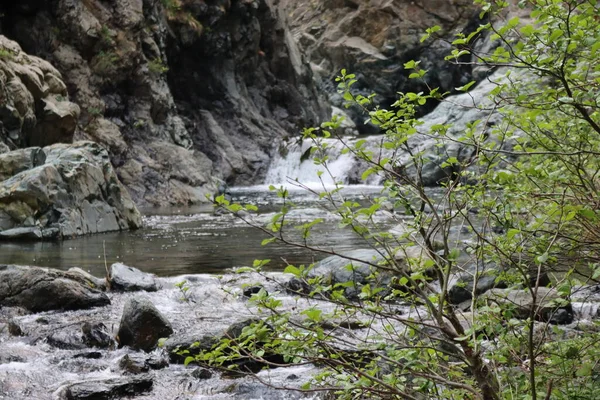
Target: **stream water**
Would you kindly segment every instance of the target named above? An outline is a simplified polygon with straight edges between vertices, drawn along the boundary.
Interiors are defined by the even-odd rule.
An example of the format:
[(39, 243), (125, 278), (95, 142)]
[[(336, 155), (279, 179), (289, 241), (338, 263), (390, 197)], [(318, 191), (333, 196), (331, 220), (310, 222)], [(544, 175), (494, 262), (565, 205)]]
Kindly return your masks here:
[[(262, 248), (261, 241), (268, 236), (234, 216), (215, 213), (211, 203), (192, 207), (177, 207), (158, 209), (143, 209), (145, 228), (135, 231), (115, 232), (81, 237), (60, 241), (36, 242), (0, 242), (0, 264), (36, 265), (61, 269), (77, 266), (97, 276), (105, 275), (105, 261), (109, 266), (114, 262), (121, 262), (160, 276), (206, 273), (220, 273), (229, 268), (251, 265), (255, 259), (271, 258), (270, 269), (279, 270), (287, 263), (298, 264), (308, 264), (324, 257), (307, 251), (275, 243)], [(319, 204), (317, 195), (288, 183), (289, 179), (297, 179), (312, 188), (322, 188), (322, 184), (316, 178), (317, 167), (309, 160), (301, 161), (301, 156), (308, 148), (308, 144), (300, 145), (291, 145), (287, 156), (274, 161), (265, 185), (231, 188), (230, 193), (234, 201), (246, 204), (254, 204), (259, 207), (258, 222), (268, 221), (282, 204), (275, 192), (269, 190), (269, 185), (286, 185), (290, 192), (290, 199), (299, 207), (287, 217), (295, 222), (307, 222), (315, 218), (321, 218), (325, 221), (314, 231), (313, 242), (323, 247), (342, 251), (364, 246), (364, 241), (354, 235), (347, 229), (338, 228), (338, 218)], [(332, 140), (330, 148), (332, 158), (340, 157), (332, 166), (333, 173), (342, 181), (348, 182), (353, 169), (352, 159), (346, 155), (340, 156), (340, 146)], [(348, 199), (368, 204), (370, 198), (380, 195), (382, 187), (375, 185), (348, 185), (342, 193)], [(389, 229), (393, 225), (381, 214), (379, 220), (382, 229)], [(330, 188), (333, 180), (325, 177), (324, 184)]]

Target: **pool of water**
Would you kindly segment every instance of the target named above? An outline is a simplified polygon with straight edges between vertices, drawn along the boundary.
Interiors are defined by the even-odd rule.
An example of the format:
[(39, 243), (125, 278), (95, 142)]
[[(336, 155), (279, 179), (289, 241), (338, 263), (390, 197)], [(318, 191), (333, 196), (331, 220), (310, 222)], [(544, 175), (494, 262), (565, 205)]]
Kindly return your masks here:
[[(0, 243), (0, 263), (32, 265), (64, 269), (76, 266), (84, 269), (97, 276), (104, 276), (106, 266), (118, 261), (161, 276), (204, 273), (220, 273), (229, 268), (252, 265), (254, 259), (271, 259), (268, 269), (281, 270), (288, 263), (296, 265), (309, 263), (324, 258), (327, 254), (314, 253), (304, 248), (277, 243), (261, 246), (261, 242), (267, 235), (232, 215), (216, 215), (211, 204), (187, 208), (144, 209), (145, 228), (139, 230), (92, 235), (67, 240), (47, 242)], [(339, 220), (318, 197), (305, 190), (290, 190), (290, 198), (299, 206), (287, 218), (295, 222), (307, 222), (315, 218), (323, 218), (322, 222), (307, 243), (326, 250), (344, 251), (367, 246), (365, 241), (346, 228), (339, 227)], [(264, 186), (231, 189), (232, 200), (257, 205), (260, 210), (253, 218), (258, 224), (268, 222), (281, 205), (281, 199)], [(345, 189), (343, 193), (346, 198), (367, 204), (371, 198), (380, 194), (382, 188), (374, 186), (354, 186)], [(376, 217), (380, 229), (389, 229), (398, 224), (389, 214), (382, 212)], [(296, 230), (291, 239), (300, 239)]]

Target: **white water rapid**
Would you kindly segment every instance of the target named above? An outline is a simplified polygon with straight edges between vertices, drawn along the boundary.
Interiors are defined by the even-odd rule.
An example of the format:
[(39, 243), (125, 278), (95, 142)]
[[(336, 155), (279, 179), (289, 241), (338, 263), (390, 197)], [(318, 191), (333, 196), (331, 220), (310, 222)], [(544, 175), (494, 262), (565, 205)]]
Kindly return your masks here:
[[(265, 184), (274, 184), (293, 185), (295, 181), (312, 188), (325, 186), (330, 187), (337, 182), (344, 184), (358, 184), (377, 185), (381, 182), (379, 177), (373, 176), (366, 182), (361, 182), (361, 174), (368, 167), (365, 163), (360, 161), (349, 152), (344, 153), (343, 149), (348, 145), (352, 146), (358, 139), (354, 137), (347, 137), (342, 140), (336, 139), (322, 139), (325, 146), (325, 153), (328, 158), (327, 167), (315, 164), (309, 153), (314, 144), (309, 140), (288, 144), (284, 156), (279, 155), (272, 163), (266, 177)], [(371, 137), (366, 139), (370, 148), (378, 141), (377, 137)], [(318, 172), (322, 172), (320, 178)]]

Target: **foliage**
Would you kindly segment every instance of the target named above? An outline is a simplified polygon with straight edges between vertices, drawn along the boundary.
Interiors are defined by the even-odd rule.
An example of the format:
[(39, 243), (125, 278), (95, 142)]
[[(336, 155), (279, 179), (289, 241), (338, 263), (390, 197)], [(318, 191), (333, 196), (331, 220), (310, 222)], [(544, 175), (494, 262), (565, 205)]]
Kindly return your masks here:
[(12, 60), (14, 57), (14, 53), (8, 49), (0, 48), (0, 60), (4, 59), (5, 60)]
[(120, 57), (114, 51), (110, 50), (111, 51), (100, 51), (94, 58), (93, 63), (94, 69), (98, 74), (103, 75), (107, 75), (115, 71), (116, 67), (116, 64), (120, 61)]
[(156, 59), (151, 60), (148, 64), (149, 71), (153, 74), (157, 75), (161, 75), (167, 72), (168, 72), (169, 69), (163, 62), (160, 58), (156, 58)]
[(193, 30), (196, 34), (201, 35), (203, 31), (203, 26), (186, 7), (186, 2), (181, 0), (161, 0), (162, 5), (163, 4), (167, 17), (170, 22), (175, 22), (187, 26)]
[(182, 280), (174, 285), (179, 291), (181, 296), (181, 298), (180, 296), (181, 301), (188, 303), (193, 302), (193, 300), (189, 291), (191, 287), (190, 286), (188, 281), (186, 280)]
[[(345, 198), (342, 183), (329, 170), (328, 145), (341, 121), (334, 120), (304, 131), (303, 138), (314, 142), (311, 151), (323, 186), (317, 190), (305, 187), (321, 199), (322, 205), (339, 217), (341, 226), (364, 238), (365, 246), (377, 250), (381, 259), (347, 260), (350, 271), (357, 260), (371, 267), (370, 281), (364, 284), (332, 282), (311, 273), (312, 266), (290, 266), (285, 270), (305, 282), (308, 289), (296, 291), (307, 306), (297, 311), (285, 308), (276, 293), (258, 292), (251, 299), (263, 321), (245, 328), (239, 338), (226, 340), (196, 360), (221, 367), (243, 354), (269, 366), (268, 354), (282, 354), (285, 363), (315, 363), (321, 370), (304, 389), (328, 391), (341, 398), (464, 399), (598, 399), (600, 377), (598, 323), (591, 323), (584, 335), (573, 335), (573, 331), (555, 324), (562, 313), (572, 312), (569, 300), (586, 283), (597, 281), (600, 271), (598, 267), (600, 142), (600, 27), (596, 0), (523, 0), (518, 5), (531, 11), (528, 19), (513, 18), (507, 2), (477, 0), (487, 21), (470, 34), (458, 34), (447, 61), (499, 70), (487, 78), (495, 84), (487, 100), (470, 105), (486, 115), (457, 132), (451, 124), (426, 125), (414, 116), (417, 108), (431, 101), (450, 101), (434, 87), (426, 93), (401, 93), (389, 110), (375, 106), (373, 97), (352, 93), (357, 77), (344, 71), (337, 79), (339, 91), (349, 106), (360, 107), (383, 134), (375, 149), (364, 139), (349, 141), (340, 136), (348, 152), (364, 162), (363, 181), (375, 174), (381, 177), (384, 189), (368, 206)], [(287, 188), (274, 188), (284, 204), (267, 225), (262, 225), (240, 210), (255, 211), (257, 207), (232, 204), (220, 195), (217, 202), (269, 235), (263, 244), (276, 241), (328, 254), (333, 253), (308, 239), (321, 220), (294, 225), (287, 216), (295, 209)], [(509, 301), (507, 291), (477, 292), (477, 283), (492, 265), (497, 269), (497, 281), (532, 300), (527, 304)], [(473, 282), (468, 313), (449, 300), (454, 275), (467, 274)], [(381, 230), (375, 217), (385, 204), (393, 204), (403, 234)], [(425, 171), (435, 167), (447, 172), (437, 192), (426, 187)], [(474, 237), (464, 252), (451, 233), (463, 227)], [(437, 164), (428, 156), (423, 139), (431, 139), (446, 159)], [(416, 60), (404, 64), (410, 79), (422, 79), (427, 73)], [(493, 40), (490, 52), (479, 52), (478, 40)], [(449, 155), (450, 146), (460, 146), (468, 156)], [(439, 34), (439, 26), (428, 29), (424, 40)], [(546, 274), (550, 274), (551, 289), (542, 288)], [(475, 81), (456, 89), (468, 93)], [(351, 322), (356, 322), (362, 329), (348, 331)], [(335, 183), (332, 188), (324, 183), (329, 174)], [(410, 306), (410, 313), (399, 313), (401, 306)], [(542, 293), (553, 293), (552, 301)]]

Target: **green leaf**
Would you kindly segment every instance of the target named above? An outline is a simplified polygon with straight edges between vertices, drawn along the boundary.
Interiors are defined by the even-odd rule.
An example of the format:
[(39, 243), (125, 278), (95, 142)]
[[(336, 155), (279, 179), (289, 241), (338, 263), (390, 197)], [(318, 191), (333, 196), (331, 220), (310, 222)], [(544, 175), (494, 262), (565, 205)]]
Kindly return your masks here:
[(549, 37), (548, 40), (549, 43), (551, 43), (555, 41), (562, 36), (563, 36), (564, 32), (564, 31), (560, 29), (555, 29)]
[(184, 362), (184, 366), (186, 366), (193, 362), (195, 362), (195, 358), (191, 356), (189, 356), (185, 358)]
[(284, 269), (284, 273), (289, 273), (294, 275), (298, 277), (302, 274), (301, 273), (300, 269), (292, 265), (289, 265)]
[(455, 90), (464, 92), (468, 91), (471, 86), (472, 86), (477, 82), (473, 80), (473, 81), (470, 82), (460, 87), (455, 88)]

